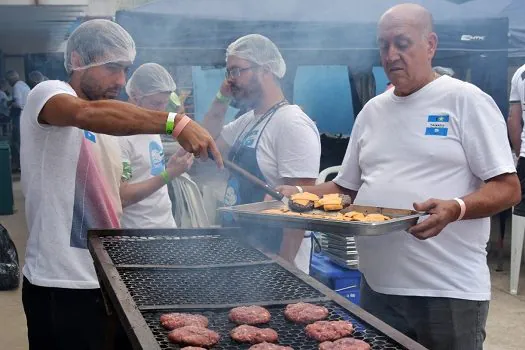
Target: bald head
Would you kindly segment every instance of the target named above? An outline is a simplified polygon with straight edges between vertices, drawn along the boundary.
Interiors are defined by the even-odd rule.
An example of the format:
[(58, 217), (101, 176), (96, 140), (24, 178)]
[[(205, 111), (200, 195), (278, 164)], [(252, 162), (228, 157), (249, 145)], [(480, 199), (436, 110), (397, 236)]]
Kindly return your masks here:
[(423, 34), (426, 36), (434, 31), (433, 18), (431, 13), (427, 9), (420, 5), (411, 3), (407, 3), (403, 4), (400, 4), (393, 7), (386, 11), (382, 16), (379, 22), (379, 27), (384, 26), (388, 26), (397, 23), (402, 23), (413, 26)]
[(433, 31), (433, 21), (430, 12), (418, 4), (402, 4), (393, 7), (383, 14), (378, 24), (378, 42), (382, 64), (389, 79), (395, 87), (394, 93), (405, 96), (415, 92), (433, 79), (432, 62), (437, 46), (437, 36)]

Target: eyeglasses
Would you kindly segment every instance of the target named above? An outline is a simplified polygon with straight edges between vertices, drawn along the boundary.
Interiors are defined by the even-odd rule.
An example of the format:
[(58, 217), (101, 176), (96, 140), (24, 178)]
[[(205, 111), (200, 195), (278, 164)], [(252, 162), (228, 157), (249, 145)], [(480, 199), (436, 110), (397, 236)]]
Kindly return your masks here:
[(243, 68), (232, 68), (231, 70), (227, 69), (226, 68), (225, 77), (228, 78), (236, 78), (240, 76), (242, 72), (255, 68), (258, 68), (255, 66), (249, 66), (251, 67)]

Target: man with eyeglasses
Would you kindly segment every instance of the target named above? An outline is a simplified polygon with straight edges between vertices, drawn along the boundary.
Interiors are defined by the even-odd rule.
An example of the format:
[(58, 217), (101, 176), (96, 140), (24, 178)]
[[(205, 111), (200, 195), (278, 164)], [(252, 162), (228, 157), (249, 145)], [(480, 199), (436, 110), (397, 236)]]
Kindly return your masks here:
[[(222, 85), (203, 124), (217, 141), (219, 148), (227, 153), (229, 159), (272, 186), (285, 185), (301, 186), (314, 184), (319, 172), (321, 149), (319, 133), (313, 121), (296, 105), (288, 104), (279, 83), (286, 71), (286, 65), (278, 49), (272, 41), (262, 35), (252, 34), (240, 38), (228, 46), (226, 54), (226, 79)], [(304, 239), (304, 232), (293, 230), (271, 232), (266, 229), (262, 232), (254, 228), (247, 231), (253, 243), (263, 249), (275, 253), (296, 264), (301, 269), (307, 272), (309, 264), (309, 238)], [(233, 174), (229, 178), (224, 201), (226, 205), (236, 205), (263, 201), (265, 193), (244, 179)], [(249, 111), (225, 126), (225, 114), (232, 99)]]

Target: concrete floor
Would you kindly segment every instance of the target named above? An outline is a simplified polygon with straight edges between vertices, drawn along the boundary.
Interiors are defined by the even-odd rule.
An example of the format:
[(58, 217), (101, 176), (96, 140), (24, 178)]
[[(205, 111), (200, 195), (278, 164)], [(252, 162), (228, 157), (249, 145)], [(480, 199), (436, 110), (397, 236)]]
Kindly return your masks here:
[[(492, 280), (492, 297), (487, 326), (487, 337), (484, 348), (488, 350), (520, 350), (525, 348), (525, 267), (522, 266), (520, 285), (520, 292), (519, 296), (513, 296), (508, 293), (509, 285), (509, 249), (508, 245), (509, 239), (507, 241), (505, 263), (503, 272), (496, 272), (493, 254), (489, 254), (489, 262), (491, 266)], [(26, 339), (27, 333), (24, 314), (21, 302), (21, 289), (13, 291), (0, 291), (0, 348), (8, 350), (24, 350), (28, 348)], [(19, 252), (22, 267), (27, 234), (24, 210), (24, 203), (19, 182), (15, 180), (14, 187), (16, 214), (9, 216), (0, 216), (0, 223), (7, 228)]]

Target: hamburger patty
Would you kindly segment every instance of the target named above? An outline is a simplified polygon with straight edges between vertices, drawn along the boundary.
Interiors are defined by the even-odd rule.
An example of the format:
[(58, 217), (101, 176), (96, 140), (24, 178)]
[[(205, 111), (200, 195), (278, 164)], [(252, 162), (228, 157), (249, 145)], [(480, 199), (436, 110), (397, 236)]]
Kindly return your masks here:
[(250, 347), (249, 350), (293, 350), (293, 348), (286, 346), (279, 345), (266, 342), (258, 344), (257, 344)]
[(321, 343), (318, 350), (370, 350), (371, 348), (369, 344), (361, 340), (353, 338), (343, 338), (335, 341), (334, 342), (328, 341)]
[(182, 327), (187, 326), (196, 326), (206, 328), (208, 327), (208, 320), (205, 316), (193, 314), (181, 313), (170, 313), (161, 315), (160, 320), (161, 325), (166, 329), (171, 330)]
[(285, 317), (289, 320), (296, 323), (300, 323), (307, 324), (313, 322), (322, 320), (328, 317), (329, 312), (328, 309), (322, 306), (307, 303), (299, 302), (301, 303), (291, 304), (286, 306), (284, 313)]
[(189, 347), (185, 347), (180, 350), (206, 350), (206, 348), (197, 347), (191, 346), (187, 346)]
[(171, 342), (179, 344), (185, 344), (193, 346), (202, 347), (209, 347), (217, 344), (220, 338), (219, 334), (213, 331), (206, 328), (194, 326), (183, 326), (185, 327), (178, 328), (172, 331), (168, 334), (168, 338)]
[(346, 321), (317, 321), (316, 323), (310, 324), (306, 326), (306, 332), (307, 336), (311, 338), (321, 342), (328, 341), (333, 341), (347, 336), (352, 334), (353, 330), (353, 326), (350, 322)]
[(268, 323), (271, 317), (270, 312), (266, 309), (262, 307), (258, 306), (243, 306), (241, 307), (237, 307), (232, 309), (229, 314), (229, 319), (233, 322), (237, 324), (241, 324), (254, 325)]
[(230, 333), (231, 337), (237, 342), (254, 344), (266, 342), (270, 342), (270, 343), (278, 341), (278, 336), (277, 332), (272, 329), (268, 328), (263, 329), (248, 325), (242, 325), (233, 329)]

